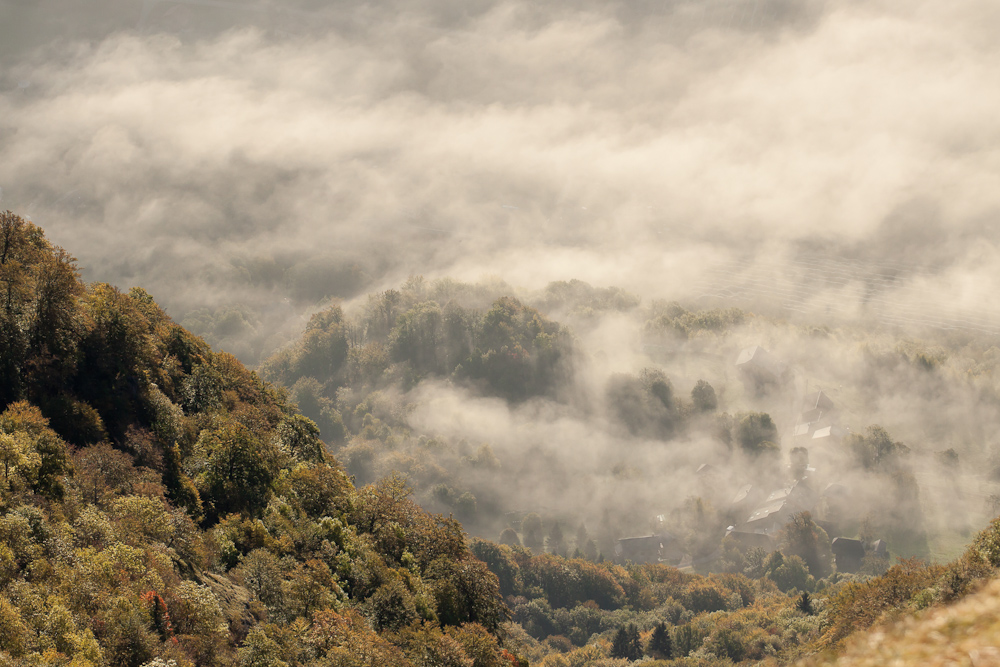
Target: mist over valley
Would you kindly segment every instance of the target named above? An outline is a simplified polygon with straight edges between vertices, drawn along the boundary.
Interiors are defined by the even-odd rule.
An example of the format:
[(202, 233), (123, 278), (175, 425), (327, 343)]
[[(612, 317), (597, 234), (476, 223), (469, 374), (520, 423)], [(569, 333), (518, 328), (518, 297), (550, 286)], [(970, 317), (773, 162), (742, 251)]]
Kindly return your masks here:
[[(0, 208), (4, 213), (0, 276), (5, 286), (0, 436), (10, 439), (1, 522), (28, 523), (45, 559), (56, 559), (51, 535), (98, 555), (118, 544), (163, 557), (159, 584), (137, 574), (133, 602), (143, 650), (98, 625), (84, 627), (97, 602), (65, 598), (78, 638), (0, 646), (13, 661), (50, 650), (82, 664), (363, 664), (360, 645), (381, 647), (372, 664), (622, 664), (645, 655), (671, 665), (786, 663), (842, 650), (851, 632), (976, 593), (1000, 564), (993, 549), (1000, 498), (1000, 299), (997, 88), (999, 7), (982, 0), (949, 3), (835, 0), (667, 0), (663, 2), (374, 2), (127, 0), (88, 2), (0, 0)], [(14, 551), (0, 585), (0, 612), (28, 624), (29, 563), (42, 557), (0, 527)], [(220, 456), (259, 452), (258, 498), (246, 498)], [(162, 502), (171, 537), (143, 532), (128, 522)], [(182, 579), (210, 590), (212, 632)], [(67, 447), (66, 466), (51, 468), (43, 441)], [(314, 633), (307, 643), (281, 634), (284, 625)], [(178, 623), (168, 629), (151, 590)]]

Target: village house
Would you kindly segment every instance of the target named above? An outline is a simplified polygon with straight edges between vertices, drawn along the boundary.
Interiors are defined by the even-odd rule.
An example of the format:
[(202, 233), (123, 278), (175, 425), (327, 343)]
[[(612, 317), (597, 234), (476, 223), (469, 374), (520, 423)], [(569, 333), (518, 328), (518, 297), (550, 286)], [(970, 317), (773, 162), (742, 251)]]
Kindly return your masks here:
[(751, 346), (741, 351), (736, 362), (736, 366), (739, 370), (745, 385), (758, 393), (763, 393), (773, 386), (779, 385), (786, 381), (790, 374), (789, 367), (759, 346)]
[(837, 572), (850, 573), (854, 573), (860, 570), (865, 553), (864, 545), (861, 540), (840, 537), (832, 539), (831, 548), (834, 554)]
[(617, 562), (650, 563), (657, 563), (661, 562), (676, 565), (684, 555), (682, 546), (677, 538), (669, 533), (663, 532), (662, 534), (637, 537), (622, 538), (618, 540), (615, 546), (615, 558)]
[(748, 532), (769, 535), (777, 533), (787, 523), (791, 516), (799, 512), (813, 510), (816, 504), (816, 497), (807, 480), (803, 479), (792, 483), (771, 493), (757, 508), (753, 510), (748, 518), (739, 529), (743, 532)]
[(810, 394), (804, 398), (800, 421), (804, 423), (813, 423), (818, 422), (825, 417), (830, 418), (836, 407), (833, 402), (823, 391), (818, 391)]

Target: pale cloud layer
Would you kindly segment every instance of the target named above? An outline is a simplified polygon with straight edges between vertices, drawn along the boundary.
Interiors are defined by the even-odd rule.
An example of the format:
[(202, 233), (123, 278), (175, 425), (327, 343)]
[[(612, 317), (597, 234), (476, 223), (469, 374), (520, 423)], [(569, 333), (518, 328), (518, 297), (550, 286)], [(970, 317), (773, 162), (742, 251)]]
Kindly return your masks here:
[[(294, 11), (238, 11), (172, 2), (155, 3), (139, 29), (139, 2), (109, 4), (102, 16), (50, 0), (33, 7), (9, 0), (1, 11), (39, 33), (40, 48), (3, 53), (0, 104), (0, 182), (7, 204), (43, 225), (51, 237), (77, 254), (88, 279), (143, 285), (180, 316), (193, 307), (245, 303), (259, 309), (288, 296), (300, 311), (325, 296), (348, 296), (418, 274), (476, 279), (487, 273), (530, 287), (566, 277), (622, 286), (648, 297), (694, 298), (730, 284), (757, 285), (755, 301), (782, 302), (772, 285), (814, 283), (794, 304), (811, 311), (833, 300), (841, 314), (857, 314), (870, 274), (891, 276), (880, 288), (888, 303), (952, 318), (1000, 311), (996, 295), (1000, 154), (1000, 87), (996, 86), (1000, 9), (990, 0), (952, 2), (738, 1), (552, 4), (480, 1), (457, 13), (441, 4), (296, 4)], [(802, 255), (861, 263), (856, 275), (830, 285), (831, 266), (802, 267)], [(82, 39), (44, 44), (61, 33)]]

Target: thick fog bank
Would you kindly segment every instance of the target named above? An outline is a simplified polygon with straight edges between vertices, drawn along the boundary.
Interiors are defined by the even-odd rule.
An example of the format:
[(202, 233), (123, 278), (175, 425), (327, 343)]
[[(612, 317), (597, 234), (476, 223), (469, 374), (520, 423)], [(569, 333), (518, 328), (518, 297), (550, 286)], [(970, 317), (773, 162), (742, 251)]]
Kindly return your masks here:
[(328, 297), (347, 297), (419, 274), (476, 279), (490, 273), (527, 288), (572, 277), (625, 287), (646, 297), (719, 300), (834, 317), (884, 317), (894, 323), (967, 324), (993, 331), (996, 324), (998, 174), (997, 4), (983, 0), (940, 3), (764, 0), (648, 3), (560, 3), (476, 2), (457, 9), (443, 3), (295, 3), (282, 5), (161, 1), (88, 3), (7, 1), (0, 6), (0, 184), (4, 205), (44, 225), (51, 238), (78, 254), (86, 279), (144, 285), (177, 316), (254, 362), (302, 326), (297, 317)]

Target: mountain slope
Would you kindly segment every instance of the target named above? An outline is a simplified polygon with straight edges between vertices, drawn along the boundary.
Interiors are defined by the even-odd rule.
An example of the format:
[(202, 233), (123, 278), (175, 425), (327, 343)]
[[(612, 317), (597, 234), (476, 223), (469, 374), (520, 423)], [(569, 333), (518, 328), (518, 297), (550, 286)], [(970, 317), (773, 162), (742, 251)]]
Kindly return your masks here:
[(852, 639), (842, 655), (827, 661), (806, 663), (812, 665), (835, 665), (839, 667), (879, 667), (886, 664), (923, 666), (966, 665), (1000, 665), (1000, 580), (993, 580), (983, 589), (950, 606), (934, 609), (920, 615), (909, 616), (885, 628), (881, 628)]
[(498, 647), (506, 615), (495, 576), (469, 552), (457, 521), (426, 513), (409, 500), (407, 487), (394, 478), (358, 490), (326, 450), (315, 424), (299, 414), (283, 392), (265, 383), (231, 355), (216, 352), (177, 325), (138, 287), (125, 293), (105, 284), (83, 285), (71, 256), (47, 242), (41, 229), (8, 212), (0, 216), (0, 596), (0, 665), (166, 665), (359, 665), (510, 664), (518, 659)]

